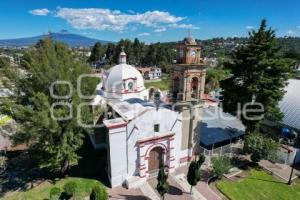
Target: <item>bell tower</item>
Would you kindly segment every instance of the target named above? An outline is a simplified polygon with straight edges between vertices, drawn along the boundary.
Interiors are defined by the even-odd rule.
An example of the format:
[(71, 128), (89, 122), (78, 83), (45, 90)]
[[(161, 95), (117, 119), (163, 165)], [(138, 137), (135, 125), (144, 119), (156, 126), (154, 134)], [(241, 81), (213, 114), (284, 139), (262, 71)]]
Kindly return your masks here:
[(201, 47), (191, 35), (190, 32), (188, 36), (184, 40), (177, 45), (177, 58), (176, 63), (173, 64), (171, 68), (171, 86), (170, 90), (174, 101), (194, 101), (198, 102), (200, 100), (204, 98), (205, 79), (206, 71), (206, 65), (201, 58)]

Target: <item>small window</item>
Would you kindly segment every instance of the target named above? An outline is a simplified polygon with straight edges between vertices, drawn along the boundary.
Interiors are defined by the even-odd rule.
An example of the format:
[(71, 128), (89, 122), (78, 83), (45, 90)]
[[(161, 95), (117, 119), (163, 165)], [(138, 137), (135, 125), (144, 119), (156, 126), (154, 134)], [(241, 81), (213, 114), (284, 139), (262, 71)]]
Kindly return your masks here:
[(154, 124), (154, 132), (159, 132), (159, 128), (160, 128), (159, 124)]
[(128, 90), (131, 91), (133, 90), (133, 82), (129, 82), (128, 85)]

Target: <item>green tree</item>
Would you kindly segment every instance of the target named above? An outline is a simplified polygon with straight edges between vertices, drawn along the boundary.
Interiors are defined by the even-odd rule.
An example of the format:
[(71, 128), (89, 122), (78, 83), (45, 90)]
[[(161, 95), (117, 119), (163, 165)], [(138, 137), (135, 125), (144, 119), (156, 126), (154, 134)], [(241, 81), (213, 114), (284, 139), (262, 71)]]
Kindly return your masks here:
[(221, 178), (223, 174), (224, 174), (228, 173), (231, 168), (232, 167), (230, 158), (226, 156), (220, 156), (216, 157), (213, 157), (211, 160), (213, 169), (213, 173), (219, 178)]
[(223, 79), (224, 80), (229, 77), (230, 73), (229, 74), (229, 70), (224, 69), (221, 65), (218, 66), (213, 68), (209, 68), (207, 71), (207, 74), (206, 83), (208, 91), (212, 91), (216, 90), (220, 88), (220, 83)]
[(251, 154), (251, 160), (255, 163), (259, 162), (262, 159), (269, 159), (273, 161), (275, 160), (277, 156), (277, 152), (279, 147), (279, 143), (276, 141), (257, 132), (255, 132), (246, 136), (244, 143), (244, 149), (243, 149), (245, 153)]
[(157, 186), (156, 188), (158, 192), (161, 196), (163, 200), (164, 200), (165, 193), (166, 194), (169, 190), (169, 184), (167, 180), (168, 178), (168, 174), (165, 173), (165, 169), (163, 165), (162, 165), (159, 170), (158, 176), (157, 178), (157, 182), (158, 180)]
[(0, 69), (3, 68), (9, 67), (10, 66), (10, 62), (9, 58), (5, 57), (0, 57)]
[(101, 44), (102, 43), (98, 42), (93, 46), (89, 60), (90, 62), (94, 62), (99, 61), (101, 60), (104, 54), (104, 49)]
[[(272, 28), (267, 28), (266, 20), (262, 20), (260, 27), (257, 32), (254, 30), (249, 33), (249, 39), (245, 45), (240, 45), (235, 52), (234, 50), (232, 61), (225, 63), (225, 67), (231, 71), (232, 75), (231, 77), (221, 82), (221, 87), (223, 90), (224, 100), (223, 105), (226, 112), (236, 112), (238, 103), (245, 104), (252, 101), (254, 96), (256, 101), (260, 103), (264, 106), (264, 112), (254, 112), (250, 115), (248, 112), (248, 116), (257, 118), (254, 120), (248, 120), (245, 116), (241, 116), (241, 120), (247, 128), (247, 132), (251, 132), (258, 128), (261, 114), (268, 114), (268, 116), (275, 120), (279, 120), (283, 117), (278, 107), (278, 103), (282, 98), (284, 94), (284, 87), (292, 69), (293, 63), (290, 59), (283, 58), (278, 55), (279, 48), (275, 36), (275, 32)], [(254, 105), (247, 107), (252, 109), (261, 108), (256, 105)]]
[(190, 192), (192, 195), (192, 190), (193, 186), (196, 186), (198, 181), (199, 181), (199, 170), (198, 163), (196, 161), (192, 161), (189, 166), (188, 172), (187, 175), (187, 180), (188, 182), (191, 186)]
[(106, 58), (109, 64), (117, 63), (118, 62), (114, 62), (113, 57), (114, 57), (114, 53), (116, 48), (114, 44), (113, 43), (109, 43), (107, 46), (106, 51)]
[[(14, 92), (15, 96), (1, 104), (1, 111), (13, 117), (18, 122), (18, 131), (13, 137), (14, 143), (19, 144), (28, 143), (30, 155), (34, 157), (37, 161), (40, 167), (45, 167), (53, 171), (60, 171), (65, 173), (69, 166), (77, 164), (78, 159), (77, 150), (81, 147), (86, 129), (80, 126), (77, 121), (77, 110), (81, 115), (81, 121), (87, 123), (92, 121), (92, 114), (91, 109), (87, 106), (83, 106), (80, 112), (78, 110), (79, 104), (89, 101), (80, 98), (76, 91), (78, 77), (82, 74), (90, 74), (90, 66), (81, 64), (73, 57), (72, 53), (66, 45), (49, 39), (45, 39), (38, 42), (36, 46), (27, 50), (22, 61), (22, 67), (25, 72), (21, 74), (11, 69), (6, 69), (5, 72), (11, 83), (8, 87)], [(84, 95), (93, 94), (98, 80), (94, 78), (86, 78), (82, 83), (81, 87)], [(53, 93), (58, 96), (64, 96), (69, 94), (70, 89), (73, 91), (69, 98), (57, 100), (51, 96), (49, 88), (57, 80), (70, 82), (70, 87), (65, 84), (57, 84), (53, 89)], [(69, 104), (72, 109), (67, 106), (59, 106), (50, 107), (57, 102)], [(72, 117), (66, 120), (56, 120), (56, 118), (69, 116), (70, 113)]]

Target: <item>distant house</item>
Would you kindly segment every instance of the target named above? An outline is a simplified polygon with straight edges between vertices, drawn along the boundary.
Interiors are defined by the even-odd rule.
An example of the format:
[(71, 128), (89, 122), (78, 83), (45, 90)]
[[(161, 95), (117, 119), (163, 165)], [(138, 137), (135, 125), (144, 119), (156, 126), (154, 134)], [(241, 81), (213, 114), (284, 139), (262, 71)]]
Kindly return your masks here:
[(161, 78), (161, 73), (162, 75), (161, 69), (157, 67), (139, 67), (137, 68), (138, 70), (142, 75), (145, 81), (146, 80), (157, 80)]

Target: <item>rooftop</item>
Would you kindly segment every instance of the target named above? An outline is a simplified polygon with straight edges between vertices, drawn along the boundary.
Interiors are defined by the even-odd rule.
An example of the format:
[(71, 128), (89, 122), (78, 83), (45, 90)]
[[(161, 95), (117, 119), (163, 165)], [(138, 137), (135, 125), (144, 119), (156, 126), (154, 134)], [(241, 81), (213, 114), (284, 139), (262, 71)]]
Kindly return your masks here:
[(241, 136), (245, 134), (245, 127), (240, 120), (233, 116), (229, 114), (224, 112), (221, 108), (217, 107), (210, 107), (208, 108), (203, 108), (203, 113), (199, 128), (200, 137), (200, 141), (201, 145), (207, 146), (228, 141), (231, 139)]
[(280, 110), (284, 113), (284, 117), (282, 121), (282, 123), (293, 128), (300, 130), (300, 84), (300, 80), (296, 79), (291, 79), (287, 82), (290, 83), (286, 86), (285, 90), (286, 92), (283, 99), (279, 103)]

